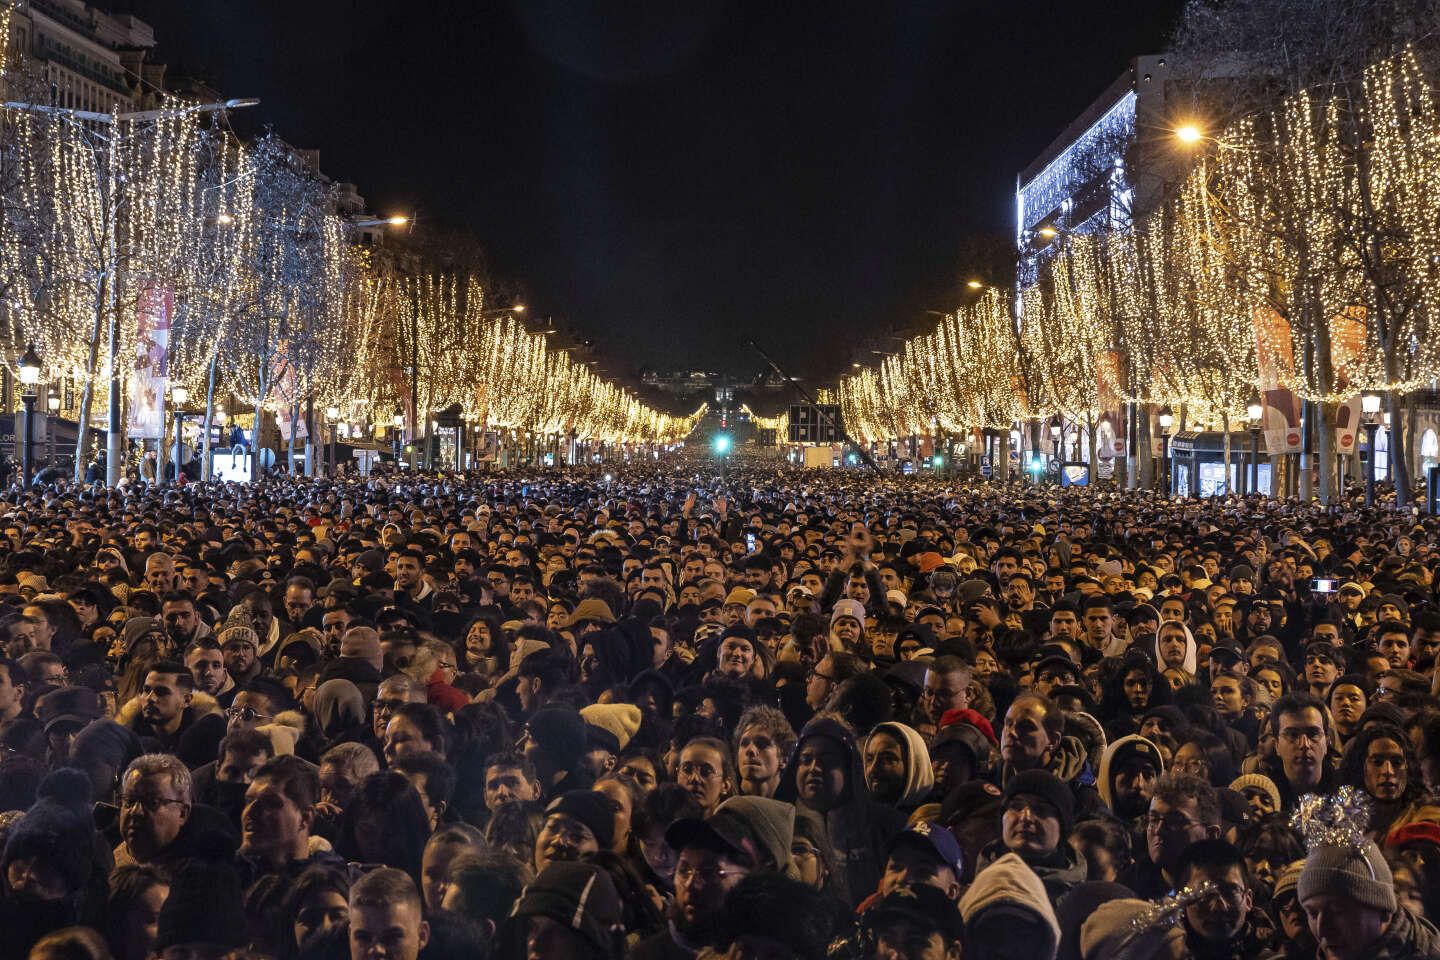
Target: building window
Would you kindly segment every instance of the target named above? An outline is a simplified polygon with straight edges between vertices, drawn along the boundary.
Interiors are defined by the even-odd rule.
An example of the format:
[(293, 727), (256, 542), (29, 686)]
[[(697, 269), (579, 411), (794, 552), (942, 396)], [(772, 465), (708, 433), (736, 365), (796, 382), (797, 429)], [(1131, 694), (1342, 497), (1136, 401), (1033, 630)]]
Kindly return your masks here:
[(1427, 429), (1422, 436), (1420, 444), (1421, 470), (1423, 475), (1427, 475), (1431, 467), (1440, 466), (1440, 439), (1434, 429)]

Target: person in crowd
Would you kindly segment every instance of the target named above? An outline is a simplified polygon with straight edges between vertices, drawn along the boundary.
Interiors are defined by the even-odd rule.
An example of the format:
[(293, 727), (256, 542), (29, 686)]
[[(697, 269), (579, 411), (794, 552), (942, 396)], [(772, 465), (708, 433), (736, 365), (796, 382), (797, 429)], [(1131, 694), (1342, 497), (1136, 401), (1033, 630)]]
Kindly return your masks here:
[[(0, 491), (0, 633), (17, 659), (0, 659), (0, 909), (7, 932), (0, 959), (104, 947), (118, 960), (246, 955), (280, 960), (462, 956), (607, 957), (817, 956), (833, 940), (857, 956), (1140, 956), (1336, 958), (1432, 956), (1433, 861), (1440, 850), (1440, 701), (1436, 697), (1440, 524), (1426, 515), (1324, 510), (1295, 501), (1162, 499), (1140, 492), (1042, 486), (969, 487), (957, 480), (734, 466), (726, 491), (707, 472), (636, 462), (605, 475), (593, 466), (392, 473), (314, 480), (277, 474), (248, 485)], [(1301, 846), (1291, 818), (1335, 795), (1366, 806), (1368, 847)], [(1128, 924), (1187, 887), (1213, 891), (1174, 914), (1175, 925), (1114, 952)], [(1314, 577), (1338, 580), (1334, 595), (1311, 590)]]

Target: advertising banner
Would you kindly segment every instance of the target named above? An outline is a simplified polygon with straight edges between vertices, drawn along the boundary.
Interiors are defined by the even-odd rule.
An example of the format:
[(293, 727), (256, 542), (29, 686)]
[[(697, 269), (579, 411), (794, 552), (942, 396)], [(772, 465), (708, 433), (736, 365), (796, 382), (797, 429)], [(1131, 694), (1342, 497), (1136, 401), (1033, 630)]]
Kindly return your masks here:
[(131, 379), (127, 421), (127, 434), (130, 438), (163, 439), (165, 419), (164, 409), (168, 378), (168, 342), (173, 303), (173, 290), (160, 284), (147, 284), (141, 289), (137, 305), (137, 326), (136, 357)]

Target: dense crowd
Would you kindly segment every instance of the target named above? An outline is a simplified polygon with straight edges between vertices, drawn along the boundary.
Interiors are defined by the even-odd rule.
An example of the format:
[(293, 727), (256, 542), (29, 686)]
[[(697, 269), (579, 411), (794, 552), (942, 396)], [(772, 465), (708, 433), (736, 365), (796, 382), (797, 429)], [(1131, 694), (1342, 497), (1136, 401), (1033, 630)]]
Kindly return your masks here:
[(0, 960), (587, 958), (983, 958), (1388, 960), (1440, 957), (1440, 675), (1440, 523), (1427, 515), (1243, 498), (1168, 501), (1153, 495), (737, 467), (724, 476), (682, 459), (641, 468), (152, 486), (12, 489), (0, 502), (0, 875)]

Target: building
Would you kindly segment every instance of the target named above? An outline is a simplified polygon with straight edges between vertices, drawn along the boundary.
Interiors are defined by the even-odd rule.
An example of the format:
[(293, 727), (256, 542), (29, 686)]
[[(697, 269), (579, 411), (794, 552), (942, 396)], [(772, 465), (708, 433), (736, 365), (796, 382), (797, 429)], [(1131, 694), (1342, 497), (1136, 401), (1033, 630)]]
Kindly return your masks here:
[(109, 14), (82, 0), (19, 0), (11, 13), (11, 56), (24, 55), (33, 68), (37, 79), (44, 82), (55, 105), (71, 109), (107, 113), (122, 109), (146, 109), (152, 107), (165, 83), (165, 66), (152, 60), (156, 39), (151, 25), (131, 14)]
[(1016, 245), (1019, 255), (1021, 285), (1033, 282), (1036, 267), (1064, 234), (1123, 228), (1155, 207), (1163, 196), (1165, 185), (1184, 173), (1187, 156), (1175, 150), (1166, 100), (1170, 69), (1165, 55), (1138, 56), (1016, 179)]

